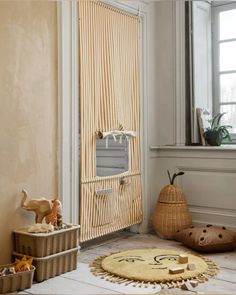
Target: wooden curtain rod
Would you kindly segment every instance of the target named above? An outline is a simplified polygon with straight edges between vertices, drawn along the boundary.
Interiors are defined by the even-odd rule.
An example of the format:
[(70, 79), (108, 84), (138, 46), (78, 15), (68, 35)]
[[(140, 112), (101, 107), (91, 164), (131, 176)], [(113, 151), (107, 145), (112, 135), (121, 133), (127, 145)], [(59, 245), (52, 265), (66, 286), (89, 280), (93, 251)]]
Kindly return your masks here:
[(133, 14), (123, 10), (115, 7), (110, 4), (106, 3), (102, 1), (93, 1), (94, 3), (103, 7), (109, 9), (113, 11), (121, 14), (135, 19), (140, 20), (139, 12), (138, 15)]
[(121, 136), (130, 137), (134, 137), (136, 136), (134, 131), (117, 130), (113, 130), (111, 131), (104, 132), (100, 131), (96, 132), (97, 137), (101, 139), (104, 139), (110, 136), (115, 138), (116, 136), (120, 137)]

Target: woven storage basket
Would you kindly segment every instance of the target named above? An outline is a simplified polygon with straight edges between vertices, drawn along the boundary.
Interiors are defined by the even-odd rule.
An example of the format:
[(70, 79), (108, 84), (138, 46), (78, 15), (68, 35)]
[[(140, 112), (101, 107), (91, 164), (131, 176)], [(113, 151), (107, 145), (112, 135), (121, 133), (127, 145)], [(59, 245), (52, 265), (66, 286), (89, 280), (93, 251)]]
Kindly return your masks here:
[[(44, 257), (40, 258), (33, 257), (33, 265), (34, 265), (36, 269), (34, 275), (34, 281), (39, 282), (58, 276), (64, 273), (69, 272), (76, 269), (77, 267), (77, 255), (79, 248), (80, 247), (76, 247), (76, 248), (71, 249), (58, 253)], [(22, 258), (24, 255), (20, 253), (14, 252), (13, 251), (13, 256), (16, 258)]]
[(189, 212), (185, 196), (182, 190), (178, 186), (174, 185), (167, 185), (161, 190), (158, 201), (153, 214), (153, 226), (155, 231), (160, 237), (168, 239), (172, 239), (177, 230), (180, 230), (188, 227), (192, 224), (192, 220), (190, 212)]
[(14, 231), (14, 251), (19, 253), (38, 258), (44, 257), (65, 251), (71, 249), (78, 247), (78, 235), (79, 225), (74, 225), (70, 228), (64, 229), (47, 233), (29, 233), (27, 228), (19, 229)]
[[(0, 276), (0, 294), (14, 293), (17, 291), (31, 288), (34, 274), (35, 268), (34, 266), (31, 266), (29, 271), (19, 272), (15, 274), (11, 274), (3, 276)], [(7, 265), (1, 265), (0, 268), (5, 267), (12, 267), (13, 265), (14, 264), (9, 264)]]

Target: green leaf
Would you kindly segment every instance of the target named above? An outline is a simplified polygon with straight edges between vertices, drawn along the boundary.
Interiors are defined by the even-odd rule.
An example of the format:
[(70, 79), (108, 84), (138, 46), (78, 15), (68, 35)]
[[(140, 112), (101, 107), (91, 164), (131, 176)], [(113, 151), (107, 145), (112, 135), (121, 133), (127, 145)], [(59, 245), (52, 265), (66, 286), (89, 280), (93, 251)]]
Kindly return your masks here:
[(174, 181), (177, 175), (175, 172), (172, 177), (171, 183), (173, 186), (174, 182)]
[(216, 121), (216, 126), (218, 127), (220, 123), (220, 121), (222, 117), (222, 116), (226, 114), (226, 112), (222, 112), (224, 113), (219, 113), (217, 118)]
[(170, 183), (170, 185), (172, 181), (169, 170), (167, 170), (168, 175)]
[(184, 174), (184, 173), (185, 172), (181, 171), (178, 173), (174, 173), (173, 177), (172, 178), (171, 183), (173, 186), (175, 178), (178, 176), (180, 176)]
[(185, 172), (181, 171), (177, 174), (177, 176), (184, 175), (184, 173)]

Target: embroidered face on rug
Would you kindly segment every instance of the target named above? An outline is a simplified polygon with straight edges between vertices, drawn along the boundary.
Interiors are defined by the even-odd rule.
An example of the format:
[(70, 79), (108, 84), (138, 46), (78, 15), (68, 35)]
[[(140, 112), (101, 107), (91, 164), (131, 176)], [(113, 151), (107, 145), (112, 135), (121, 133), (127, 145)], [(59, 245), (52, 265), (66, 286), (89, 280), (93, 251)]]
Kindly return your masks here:
[[(103, 259), (101, 263), (102, 268), (106, 271), (121, 277), (137, 280), (153, 282), (154, 281), (165, 281), (178, 280), (190, 278), (195, 276), (206, 271), (208, 267), (205, 261), (200, 257), (196, 256), (192, 254), (188, 254), (188, 263), (194, 263), (196, 266), (196, 270), (187, 270), (187, 264), (179, 264), (178, 259), (180, 253), (181, 255), (181, 251), (172, 250), (152, 249), (140, 249), (136, 250), (132, 250), (126, 251), (111, 255)], [(169, 274), (169, 267), (180, 266), (181, 265), (185, 270), (185, 272), (180, 274)]]
[(174, 254), (162, 254), (149, 258), (152, 259), (153, 257), (153, 262), (146, 261), (146, 258), (141, 256), (133, 256), (125, 255), (112, 258), (118, 261), (118, 262), (122, 262), (124, 261), (130, 263), (138, 262), (140, 261), (145, 262), (150, 265), (152, 269), (166, 269), (174, 264), (172, 263), (178, 261), (178, 255)]

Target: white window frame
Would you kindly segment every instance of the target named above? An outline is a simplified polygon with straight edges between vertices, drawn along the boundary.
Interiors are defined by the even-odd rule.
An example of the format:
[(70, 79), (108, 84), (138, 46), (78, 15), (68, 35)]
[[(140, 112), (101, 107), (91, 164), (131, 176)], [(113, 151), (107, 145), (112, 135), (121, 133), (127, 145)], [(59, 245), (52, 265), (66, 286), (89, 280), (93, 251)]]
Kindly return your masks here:
[[(220, 74), (225, 73), (236, 73), (236, 70), (230, 71), (221, 71), (220, 73), (219, 62), (220, 58), (219, 57), (219, 44), (232, 41), (236, 41), (236, 38), (223, 40), (219, 41), (219, 16), (220, 12), (229, 10), (236, 9), (236, 2), (224, 3), (219, 2), (219, 3), (212, 6), (212, 40), (213, 48), (212, 46), (213, 66), (213, 95), (214, 99), (213, 100), (213, 109), (215, 114), (219, 113), (220, 111), (220, 105), (236, 105), (236, 102), (225, 103), (221, 103), (220, 100)], [(231, 133), (233, 143), (236, 143), (236, 133)]]
[[(196, 143), (200, 142), (200, 138), (196, 108), (202, 108), (207, 109), (211, 114), (212, 112), (212, 54), (212, 42), (211, 25), (212, 21), (211, 10), (211, 4), (206, 1), (196, 1), (189, 3), (189, 42), (190, 54), (189, 58), (190, 66), (190, 97), (191, 119), (191, 142)], [(205, 18), (204, 22), (200, 24), (204, 25), (206, 32), (206, 39), (202, 36), (197, 33), (197, 28), (200, 23), (200, 14)], [(205, 51), (206, 62), (202, 68), (199, 56), (199, 52), (201, 51), (199, 44), (203, 43), (203, 40), (205, 40), (205, 48), (203, 48), (204, 53)], [(202, 88), (202, 76), (199, 77), (199, 70), (207, 72), (207, 79), (205, 87)]]

